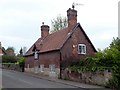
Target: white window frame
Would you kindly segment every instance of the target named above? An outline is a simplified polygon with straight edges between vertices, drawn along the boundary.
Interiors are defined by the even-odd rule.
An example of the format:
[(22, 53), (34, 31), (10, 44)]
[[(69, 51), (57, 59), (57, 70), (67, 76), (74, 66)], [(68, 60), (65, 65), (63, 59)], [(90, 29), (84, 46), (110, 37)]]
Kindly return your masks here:
[(44, 64), (41, 64), (40, 67), (40, 72), (44, 72)]
[(55, 64), (50, 64), (49, 67), (50, 72), (55, 72)]
[(28, 63), (27, 66), (28, 70), (30, 67)]
[[(84, 44), (78, 44), (78, 54), (86, 54), (86, 45)], [(81, 51), (80, 49), (81, 46)]]
[(38, 51), (35, 51), (34, 54), (34, 58), (37, 59), (38, 59)]

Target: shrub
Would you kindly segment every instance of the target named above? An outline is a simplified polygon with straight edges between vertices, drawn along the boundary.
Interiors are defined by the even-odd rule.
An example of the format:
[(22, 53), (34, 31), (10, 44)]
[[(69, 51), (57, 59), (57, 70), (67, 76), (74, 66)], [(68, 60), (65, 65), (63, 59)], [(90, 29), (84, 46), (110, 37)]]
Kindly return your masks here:
[(16, 56), (4, 55), (2, 57), (2, 63), (16, 63), (17, 61), (17, 57)]

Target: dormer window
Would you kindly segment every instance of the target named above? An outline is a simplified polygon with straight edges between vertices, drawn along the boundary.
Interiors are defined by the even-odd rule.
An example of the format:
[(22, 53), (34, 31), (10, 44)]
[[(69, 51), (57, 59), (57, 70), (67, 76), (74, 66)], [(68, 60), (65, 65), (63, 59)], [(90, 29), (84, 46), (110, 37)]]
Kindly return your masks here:
[(78, 54), (86, 54), (86, 45), (84, 44), (78, 44)]
[(38, 59), (39, 55), (38, 56), (38, 51), (35, 44), (34, 45), (33, 50), (32, 50), (34, 55), (34, 59)]
[(34, 59), (38, 59), (38, 51), (35, 51), (34, 54)]

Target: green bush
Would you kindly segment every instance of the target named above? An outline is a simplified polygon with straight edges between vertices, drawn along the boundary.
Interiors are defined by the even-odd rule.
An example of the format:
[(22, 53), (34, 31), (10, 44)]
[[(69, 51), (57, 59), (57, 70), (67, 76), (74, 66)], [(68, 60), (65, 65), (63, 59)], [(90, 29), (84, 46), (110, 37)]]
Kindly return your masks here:
[(25, 59), (24, 57), (20, 56), (18, 56), (17, 59), (17, 63), (22, 64), (24, 63)]
[(17, 57), (16, 56), (4, 55), (2, 57), (2, 63), (16, 63), (17, 61)]
[(119, 80), (115, 77), (114, 77), (110, 79), (109, 80), (106, 84), (106, 88), (107, 87), (114, 89), (115, 89), (115, 88), (119, 90), (118, 87), (119, 89)]

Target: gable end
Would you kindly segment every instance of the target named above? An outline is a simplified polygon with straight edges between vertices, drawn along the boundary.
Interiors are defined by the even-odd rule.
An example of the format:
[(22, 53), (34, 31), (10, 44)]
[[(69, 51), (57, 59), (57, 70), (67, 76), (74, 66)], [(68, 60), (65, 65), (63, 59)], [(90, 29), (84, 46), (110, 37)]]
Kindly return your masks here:
[(64, 46), (67, 41), (77, 29), (78, 26), (83, 33), (86, 38), (91, 45), (95, 52), (97, 52), (94, 46), (90, 40), (85, 32), (81, 26), (80, 23), (77, 23), (73, 28), (71, 31), (72, 32), (67, 33), (70, 34), (68, 36), (61, 47), (60, 46), (60, 50), (61, 50), (63, 46)]

